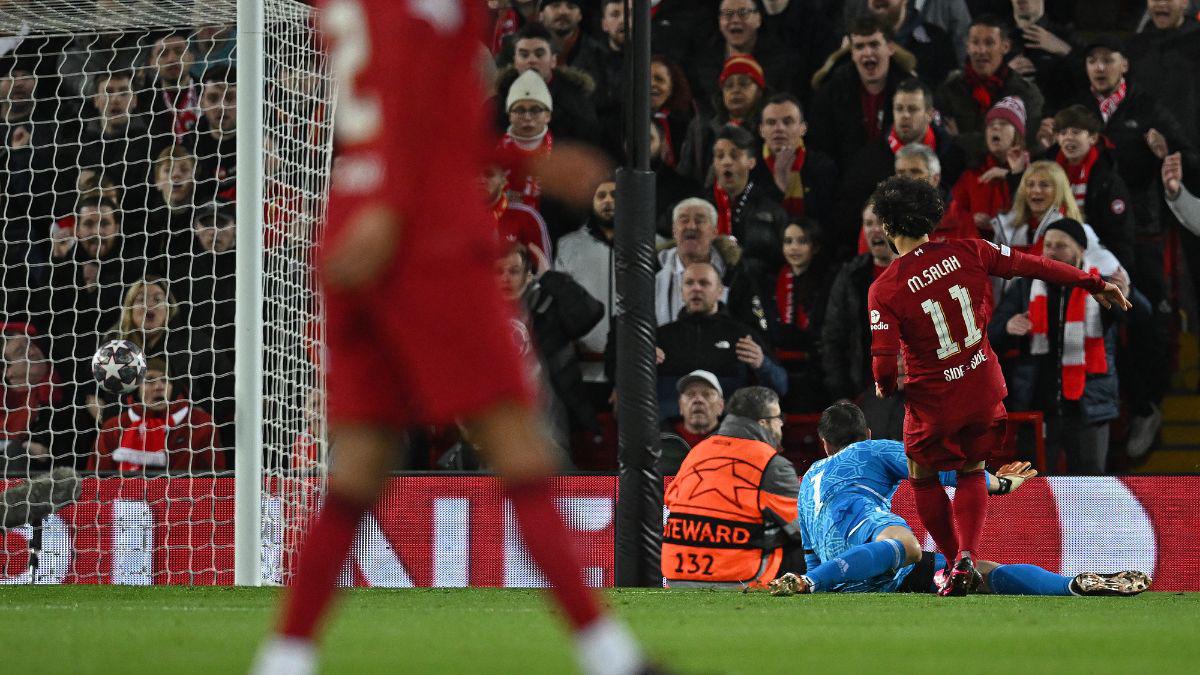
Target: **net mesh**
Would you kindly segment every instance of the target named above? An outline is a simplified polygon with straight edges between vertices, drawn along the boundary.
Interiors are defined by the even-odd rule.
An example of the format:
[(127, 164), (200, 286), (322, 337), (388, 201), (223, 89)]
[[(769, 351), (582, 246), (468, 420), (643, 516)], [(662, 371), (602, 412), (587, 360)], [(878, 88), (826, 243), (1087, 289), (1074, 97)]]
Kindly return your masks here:
[[(234, 0), (28, 0), (0, 3), (0, 49), (0, 218), (3, 227), (0, 331), (3, 335), (2, 483), (5, 545), (0, 578), (13, 582), (230, 583), (233, 575), (233, 484), (236, 255), (237, 142), (236, 7)], [(331, 155), (329, 103), (333, 88), (307, 6), (291, 0), (267, 0), (261, 149), (263, 194), (262, 315), (264, 480), (263, 533), (265, 579), (285, 583), (300, 529), (321, 486), (326, 462), (320, 348), (323, 339), (312, 262), (324, 209)], [(113, 395), (95, 386), (91, 359), (98, 346), (114, 338), (140, 345), (150, 366), (146, 383), (126, 394)]]

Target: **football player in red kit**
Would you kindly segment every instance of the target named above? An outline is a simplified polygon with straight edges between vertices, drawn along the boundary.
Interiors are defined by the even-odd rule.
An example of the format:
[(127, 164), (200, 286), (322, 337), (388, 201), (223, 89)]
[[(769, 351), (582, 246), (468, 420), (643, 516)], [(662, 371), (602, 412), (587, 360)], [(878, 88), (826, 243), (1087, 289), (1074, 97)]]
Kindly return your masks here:
[[(1004, 440), (1006, 412), (1002, 402), (1007, 392), (1001, 369), (986, 336), (992, 288), (990, 277), (1033, 277), (1058, 285), (1083, 287), (1104, 307), (1130, 308), (1129, 302), (1115, 285), (1070, 265), (1023, 253), (976, 238), (931, 243), (928, 236), (940, 221), (945, 207), (937, 190), (923, 181), (893, 176), (879, 185), (871, 200), (889, 241), (900, 255), (869, 288), (868, 305), (872, 345), (872, 367), (879, 396), (891, 395), (896, 389), (899, 356), (906, 366), (904, 439), (918, 514), (951, 567), (939, 594), (964, 596), (977, 586), (979, 578), (973, 562), (985, 518), (987, 491), (983, 464)], [(958, 471), (956, 494), (953, 506), (938, 481), (938, 471)]]
[[(478, 184), (488, 153), (480, 63), (483, 9), (478, 0), (327, 0), (322, 22), (339, 88), (335, 124), (336, 159), (331, 183), (329, 222), (320, 267), (327, 311), (329, 427), (337, 447), (324, 502), (303, 544), (297, 573), (286, 593), (277, 632), (259, 653), (254, 672), (304, 674), (315, 669), (314, 639), (319, 622), (326, 614), (360, 519), (378, 499), (406, 427), (421, 424), (448, 424), (460, 418), (502, 480), (523, 540), (547, 580), (573, 634), (579, 664), (586, 673), (633, 673), (643, 669), (642, 653), (625, 627), (607, 614), (594, 592), (586, 587), (565, 526), (552, 501), (549, 480), (558, 463), (540, 430), (526, 370), (509, 335), (509, 310), (495, 285), (492, 268), (499, 254), (493, 221), (478, 196)], [(558, 196), (585, 202), (609, 170), (590, 153), (556, 153), (555, 160), (573, 165), (549, 167), (547, 190), (555, 189), (554, 176), (569, 176)]]

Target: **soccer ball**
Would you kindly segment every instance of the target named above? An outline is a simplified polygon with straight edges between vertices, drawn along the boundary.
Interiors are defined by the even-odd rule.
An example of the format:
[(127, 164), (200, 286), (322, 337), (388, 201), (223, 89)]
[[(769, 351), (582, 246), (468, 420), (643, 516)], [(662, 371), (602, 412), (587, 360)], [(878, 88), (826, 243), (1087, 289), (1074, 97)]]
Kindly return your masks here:
[(127, 340), (113, 340), (100, 347), (92, 358), (93, 375), (98, 384), (105, 390), (115, 394), (129, 393), (142, 383), (147, 371), (146, 361), (142, 350), (135, 344)]

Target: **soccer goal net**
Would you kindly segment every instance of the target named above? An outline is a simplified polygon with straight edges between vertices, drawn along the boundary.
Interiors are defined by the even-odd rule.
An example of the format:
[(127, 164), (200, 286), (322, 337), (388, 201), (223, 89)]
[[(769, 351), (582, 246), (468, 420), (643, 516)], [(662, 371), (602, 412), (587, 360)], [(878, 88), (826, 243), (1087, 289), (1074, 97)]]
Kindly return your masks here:
[[(302, 526), (316, 505), (326, 468), (320, 308), (313, 272), (330, 171), (332, 86), (309, 6), (294, 0), (28, 0), (0, 3), (0, 220), (3, 224), (0, 332), (3, 346), (3, 407), (0, 411), (0, 513), (3, 517), (0, 583), (287, 583)], [(98, 346), (116, 338), (141, 346), (149, 364), (144, 382), (121, 395), (109, 394), (94, 383), (91, 359)]]

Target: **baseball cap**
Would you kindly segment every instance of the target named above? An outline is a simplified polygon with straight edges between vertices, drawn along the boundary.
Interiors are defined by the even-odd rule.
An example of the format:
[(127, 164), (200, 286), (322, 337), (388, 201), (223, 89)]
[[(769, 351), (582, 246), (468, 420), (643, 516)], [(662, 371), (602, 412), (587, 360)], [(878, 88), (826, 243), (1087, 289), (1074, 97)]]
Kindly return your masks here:
[(1124, 48), (1122, 42), (1114, 36), (1108, 35), (1100, 35), (1088, 42), (1082, 52), (1085, 57), (1095, 49), (1103, 48), (1113, 52), (1124, 53)]
[(682, 394), (687, 386), (693, 382), (701, 381), (715, 388), (720, 396), (724, 396), (723, 391), (718, 379), (714, 374), (707, 370), (697, 369), (680, 378), (677, 383), (677, 391)]

